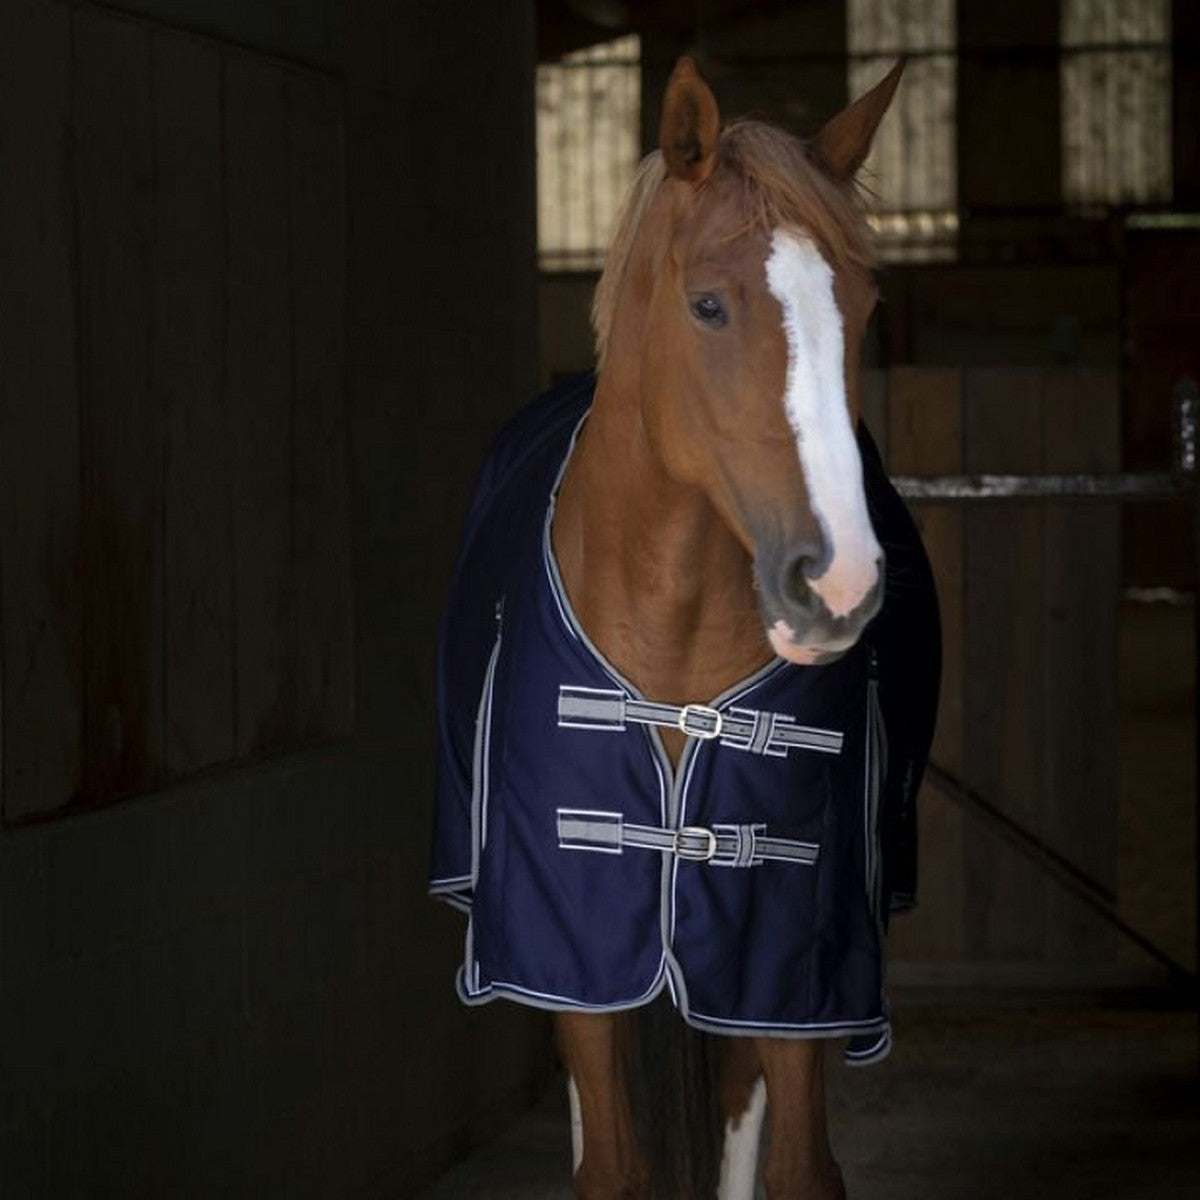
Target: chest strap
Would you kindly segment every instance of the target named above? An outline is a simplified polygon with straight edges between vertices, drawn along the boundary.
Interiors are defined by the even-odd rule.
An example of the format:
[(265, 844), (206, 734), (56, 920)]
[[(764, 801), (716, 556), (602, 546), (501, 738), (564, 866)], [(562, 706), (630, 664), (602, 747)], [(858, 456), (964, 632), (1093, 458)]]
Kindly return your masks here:
[(811, 865), (817, 861), (819, 845), (787, 838), (767, 836), (765, 824), (715, 824), (711, 827), (691, 826), (673, 829), (627, 823), (619, 812), (559, 808), (557, 812), (558, 841), (560, 849), (583, 850), (620, 855), (626, 846), (670, 853), (685, 861), (732, 867), (754, 867), (767, 860)]
[(793, 747), (838, 755), (842, 751), (843, 732), (799, 725), (787, 714), (732, 707), (724, 712), (703, 704), (673, 705), (635, 699), (621, 691), (562, 685), (558, 692), (558, 727), (622, 732), (630, 723), (678, 729), (688, 736), (704, 740), (718, 739), (721, 745), (758, 754), (784, 758)]

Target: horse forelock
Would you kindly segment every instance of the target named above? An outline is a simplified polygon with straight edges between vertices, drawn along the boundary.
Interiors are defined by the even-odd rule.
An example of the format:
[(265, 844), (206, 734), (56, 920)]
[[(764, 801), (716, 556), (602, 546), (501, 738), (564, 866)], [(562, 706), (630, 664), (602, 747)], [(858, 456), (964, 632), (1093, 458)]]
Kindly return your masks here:
[[(834, 270), (848, 266), (868, 271), (875, 265), (871, 234), (856, 185), (837, 182), (826, 176), (811, 158), (804, 143), (783, 130), (761, 121), (747, 119), (732, 121), (722, 129), (718, 151), (720, 173), (739, 182), (740, 219), (746, 232), (760, 232), (769, 238), (780, 226), (802, 229), (815, 242)], [(603, 364), (607, 354), (620, 290), (637, 237), (666, 173), (661, 151), (656, 150), (644, 157), (619, 212), (591, 307), (598, 363)]]

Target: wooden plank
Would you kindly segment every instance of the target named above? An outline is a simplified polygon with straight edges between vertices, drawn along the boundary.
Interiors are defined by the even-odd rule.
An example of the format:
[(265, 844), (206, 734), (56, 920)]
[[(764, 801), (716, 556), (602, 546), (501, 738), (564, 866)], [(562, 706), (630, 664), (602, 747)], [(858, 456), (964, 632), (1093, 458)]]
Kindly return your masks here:
[[(966, 513), (964, 731), (965, 781), (1018, 821), (1037, 829), (1042, 815), (1043, 702), (1041, 661), (1042, 513), (1035, 508), (1007, 507)], [(1007, 961), (1041, 957), (1045, 939), (1046, 883), (1033, 867), (974, 824), (965, 823), (964, 859), (967, 872), (966, 941), (972, 957)], [(985, 369), (964, 372), (964, 466), (967, 471), (1034, 472), (1041, 468), (1041, 371)]]
[(162, 766), (161, 485), (161, 415), (149, 383), (153, 156), (149, 85), (149, 35), (146, 27), (93, 9), (72, 9), (75, 67), (75, 125), (77, 130), (83, 390), (84, 672), (86, 724), (84, 798), (94, 800), (157, 786)]
[[(1042, 689), (1044, 693), (1043, 750), (1045, 801), (1042, 833), (1056, 849), (1104, 885), (1115, 889), (1117, 836), (1117, 608), (1119, 587), (1120, 509), (1119, 505), (1047, 505), (1043, 517)], [(1046, 373), (1043, 390), (1044, 468), (1049, 471), (1107, 471), (1120, 467), (1120, 409), (1117, 376), (1111, 372), (1081, 370)], [(1047, 951), (1056, 960), (1112, 960), (1117, 949), (1114, 933), (1070, 897), (1053, 888), (1048, 894)]]
[(165, 418), (164, 508), (165, 748), (168, 774), (177, 775), (232, 758), (234, 751), (234, 692), (230, 480), (231, 435), (224, 394), (224, 192), (222, 179), (221, 66), (219, 51), (198, 39), (155, 30), (151, 40), (152, 93), (154, 100), (155, 228), (153, 384)]
[[(964, 951), (965, 880), (963, 874), (963, 845), (970, 818), (928, 784), (919, 796), (920, 862), (918, 909), (892, 925), (892, 954), (908, 961), (957, 959)], [(891, 472), (898, 474), (956, 473), (962, 470), (961, 371), (924, 368), (897, 368), (890, 373), (888, 407)], [(913, 509), (937, 583), (943, 642), (943, 661), (938, 723), (931, 757), (951, 771), (961, 774), (963, 757), (964, 515), (951, 506), (921, 506)]]
[(354, 693), (350, 530), (348, 493), (344, 347), (344, 194), (342, 97), (336, 85), (295, 74), (287, 80), (290, 127), (292, 304), (294, 337), (293, 545), (296, 612), (296, 733), (301, 740), (349, 734), (353, 726)]
[(33, 0), (20, 0), (0, 6), (0, 294), (0, 527), (2, 676), (3, 816), (12, 822), (63, 806), (78, 788), (82, 759), (82, 659), (83, 597), (79, 587), (80, 441), (73, 261), (74, 245), (72, 186), (68, 163), (70, 108), (70, 27), (66, 8)]
[(284, 70), (234, 51), (225, 51), (225, 120), (228, 259), (226, 342), (227, 393), (236, 450), (233, 464), (236, 702), (236, 747), (239, 757), (281, 750), (294, 742), (296, 718), (296, 626), (292, 569), (292, 317), (289, 284), (289, 131)]

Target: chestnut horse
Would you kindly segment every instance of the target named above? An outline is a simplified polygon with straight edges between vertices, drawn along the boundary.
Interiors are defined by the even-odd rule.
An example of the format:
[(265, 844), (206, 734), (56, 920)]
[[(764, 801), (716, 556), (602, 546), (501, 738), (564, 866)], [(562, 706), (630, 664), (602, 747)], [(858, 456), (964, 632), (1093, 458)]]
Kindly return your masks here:
[[(882, 553), (868, 517), (854, 427), (858, 416), (858, 350), (876, 297), (864, 230), (849, 187), (899, 81), (900, 67), (824, 127), (806, 149), (777, 131), (748, 121), (721, 130), (715, 98), (686, 58), (671, 75), (661, 120), (661, 153), (648, 158), (607, 261), (594, 308), (601, 362), (592, 412), (562, 482), (553, 524), (553, 545), (568, 595), (595, 646), (646, 695), (678, 702), (717, 695), (774, 656), (804, 665), (831, 661), (853, 644), (881, 604)], [(730, 1130), (738, 1127), (762, 1075), (770, 1119), (770, 1150), (763, 1173), (769, 1200), (832, 1200), (845, 1194), (826, 1133), (821, 1039), (766, 1037), (730, 1039), (722, 1089)], [(619, 1064), (622, 1014), (560, 1013), (555, 1016), (557, 1041), (578, 1095), (583, 1152), (574, 1181), (578, 1200), (635, 1200), (649, 1194)], [(660, 735), (675, 764), (684, 746), (684, 733), (667, 730)], [(754, 1156), (726, 1148), (726, 1193), (738, 1163)]]
[[(858, 423), (859, 348), (875, 299), (870, 241), (853, 182), (899, 81), (900, 66), (806, 143), (758, 121), (721, 124), (714, 95), (684, 58), (666, 88), (659, 149), (644, 160), (613, 241), (593, 306), (600, 364), (595, 382), (561, 388), (525, 411), (501, 434), (478, 485), (443, 626), (439, 655), (439, 809), (430, 890), (471, 915), (458, 991), (467, 1004), (503, 997), (553, 1010), (557, 1043), (569, 1073), (578, 1132), (575, 1193), (579, 1200), (644, 1200), (651, 1174), (629, 1101), (634, 1015), (665, 991), (691, 1026), (725, 1035), (719, 1086), (727, 1139), (720, 1169), (723, 1200), (748, 1198), (754, 1186), (759, 1120), (769, 1111), (769, 1151), (762, 1174), (770, 1200), (830, 1200), (845, 1194), (826, 1131), (822, 1046), (829, 1037), (852, 1037), (848, 1060), (870, 1062), (886, 1054), (889, 1037), (880, 952), (888, 903), (907, 888), (883, 846), (898, 802), (907, 829), (932, 730), (938, 663), (936, 602), (919, 538)], [(702, 1200), (700, 1183), (671, 1180), (670, 1200)]]

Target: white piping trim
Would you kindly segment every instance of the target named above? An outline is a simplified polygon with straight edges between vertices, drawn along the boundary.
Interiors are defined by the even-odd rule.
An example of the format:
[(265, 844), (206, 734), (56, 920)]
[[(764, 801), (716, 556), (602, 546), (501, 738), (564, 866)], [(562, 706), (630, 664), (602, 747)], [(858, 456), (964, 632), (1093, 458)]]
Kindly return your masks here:
[(472, 881), (470, 874), (461, 876), (445, 877), (429, 880), (427, 885), (430, 892), (450, 889), (455, 890), (464, 886), (469, 886)]
[(783, 1037), (830, 1039), (883, 1029), (889, 1024), (886, 1016), (855, 1021), (816, 1023), (794, 1023), (759, 1021), (738, 1021), (712, 1017), (692, 1012), (686, 1007), (685, 997), (679, 989), (683, 981), (670, 970), (661, 967), (648, 991), (635, 998), (603, 1004), (583, 1002), (570, 997), (542, 992), (504, 981), (492, 981), (475, 991), (466, 991), (462, 984), (464, 969), (460, 967), (458, 974), (458, 997), (466, 1004), (479, 1005), (503, 998), (550, 1011), (620, 1012), (642, 1007), (650, 1002), (666, 987), (682, 1019), (693, 1028), (716, 1033), (753, 1036), (764, 1031)]
[(822, 1022), (781, 1022), (737, 1020), (714, 1017), (692, 1011), (681, 1014), (688, 1023), (700, 1029), (711, 1028), (718, 1032), (729, 1030), (771, 1030), (784, 1036), (836, 1037), (844, 1034), (865, 1032), (885, 1028), (889, 1022), (885, 1016), (869, 1018), (856, 1021)]
[(615, 1012), (641, 1007), (650, 1002), (661, 992), (666, 976), (662, 959), (650, 986), (637, 997), (600, 1004), (585, 1002), (566, 996), (543, 992), (510, 982), (499, 980), (480, 985), (476, 976), (476, 990), (465, 990), (462, 983), (465, 967), (459, 967), (457, 983), (460, 1000), (468, 1004), (482, 1004), (498, 998), (507, 998), (535, 1007), (555, 1011)]
[(844, 1049), (842, 1055), (844, 1064), (849, 1067), (860, 1067), (873, 1065), (884, 1060), (890, 1053), (894, 1042), (890, 1024), (882, 1029), (878, 1038), (872, 1046), (862, 1051), (855, 1051), (848, 1047)]

